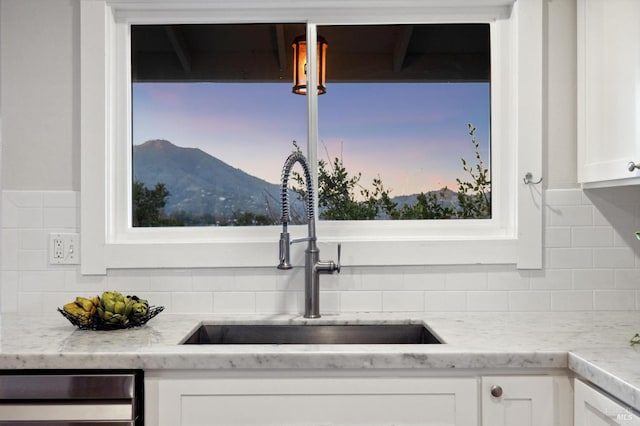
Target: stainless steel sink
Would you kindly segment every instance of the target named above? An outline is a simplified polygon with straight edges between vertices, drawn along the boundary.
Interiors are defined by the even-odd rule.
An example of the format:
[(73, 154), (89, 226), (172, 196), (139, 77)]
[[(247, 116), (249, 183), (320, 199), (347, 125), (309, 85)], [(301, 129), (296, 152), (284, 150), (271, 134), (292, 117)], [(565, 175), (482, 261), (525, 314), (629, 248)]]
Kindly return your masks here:
[(215, 345), (254, 344), (438, 344), (442, 343), (428, 328), (421, 324), (320, 324), (316, 325), (302, 324), (203, 324), (187, 337), (183, 344), (211, 344)]

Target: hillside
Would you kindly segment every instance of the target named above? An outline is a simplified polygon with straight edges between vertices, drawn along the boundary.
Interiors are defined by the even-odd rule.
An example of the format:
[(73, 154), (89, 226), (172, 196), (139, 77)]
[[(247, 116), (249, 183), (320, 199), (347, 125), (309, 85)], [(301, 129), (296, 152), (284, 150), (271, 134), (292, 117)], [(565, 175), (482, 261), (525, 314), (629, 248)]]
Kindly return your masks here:
[(179, 147), (166, 140), (151, 140), (133, 147), (133, 168), (134, 178), (144, 183), (146, 187), (153, 188), (157, 182), (163, 182), (170, 193), (165, 210), (167, 214), (179, 211), (186, 211), (194, 215), (203, 215), (207, 214), (224, 217), (232, 217), (241, 213), (248, 212), (270, 216), (279, 217), (279, 185), (272, 184), (231, 166), (199, 149)]
[[(235, 223), (245, 213), (262, 216), (269, 223), (276, 224), (280, 222), (280, 185), (273, 184), (251, 175), (222, 161), (199, 149), (179, 147), (166, 140), (151, 140), (133, 147), (133, 168), (134, 178), (140, 181), (148, 188), (152, 188), (158, 183), (164, 183), (170, 193), (165, 208), (165, 215), (178, 215), (178, 220), (186, 224), (205, 225), (214, 223), (225, 224)], [(290, 193), (292, 224), (304, 218), (304, 207), (295, 194)], [(456, 209), (458, 205), (457, 193), (447, 188), (441, 201), (443, 206)], [(417, 194), (392, 197), (399, 209), (406, 205), (414, 205), (417, 201)], [(377, 219), (388, 219), (382, 211)]]

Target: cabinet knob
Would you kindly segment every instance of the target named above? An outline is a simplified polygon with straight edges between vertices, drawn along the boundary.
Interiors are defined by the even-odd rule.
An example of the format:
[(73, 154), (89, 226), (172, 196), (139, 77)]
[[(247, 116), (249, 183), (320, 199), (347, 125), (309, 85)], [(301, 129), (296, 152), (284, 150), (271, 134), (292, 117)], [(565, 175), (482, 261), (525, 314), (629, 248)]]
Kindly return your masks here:
[(498, 385), (493, 385), (490, 390), (492, 396), (497, 398), (501, 397), (503, 393), (503, 389)]
[(640, 169), (640, 165), (635, 163), (632, 161), (628, 163), (628, 170), (629, 172), (633, 172), (636, 169)]

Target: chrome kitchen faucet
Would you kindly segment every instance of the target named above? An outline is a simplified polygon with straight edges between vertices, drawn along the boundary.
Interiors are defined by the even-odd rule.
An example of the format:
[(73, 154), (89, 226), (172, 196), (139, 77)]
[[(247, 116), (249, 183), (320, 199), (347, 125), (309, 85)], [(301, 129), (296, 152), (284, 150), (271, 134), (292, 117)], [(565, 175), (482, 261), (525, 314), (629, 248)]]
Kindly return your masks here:
[[(331, 274), (340, 270), (341, 247), (338, 243), (338, 262), (328, 261), (319, 261), (319, 250), (316, 243), (317, 239), (316, 234), (315, 222), (314, 191), (308, 163), (303, 154), (299, 152), (293, 152), (286, 160), (283, 167), (281, 179), (282, 183), (281, 190), (281, 197), (282, 207), (281, 211), (282, 231), (280, 235), (279, 250), (279, 262), (278, 269), (287, 270), (292, 268), (290, 261), (290, 245), (297, 242), (307, 241), (308, 245), (305, 251), (305, 303), (304, 318), (319, 318), (319, 277), (320, 273)], [(308, 227), (308, 234), (306, 238), (290, 240), (288, 229), (289, 213), (289, 207), (288, 182), (291, 171), (296, 162), (302, 166), (306, 185), (306, 207)]]

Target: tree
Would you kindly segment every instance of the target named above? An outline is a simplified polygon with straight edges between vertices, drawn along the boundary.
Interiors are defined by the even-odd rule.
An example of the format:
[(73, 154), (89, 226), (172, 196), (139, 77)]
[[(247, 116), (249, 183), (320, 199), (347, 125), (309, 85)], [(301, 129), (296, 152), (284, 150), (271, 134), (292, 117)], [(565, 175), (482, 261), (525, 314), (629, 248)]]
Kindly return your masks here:
[[(324, 160), (319, 160), (318, 181), (318, 195), (319, 217), (326, 220), (372, 220), (378, 218), (382, 212), (388, 212), (396, 208), (396, 204), (392, 202), (389, 196), (390, 191), (385, 189), (380, 178), (373, 179), (371, 190), (360, 185), (361, 173), (350, 177), (341, 158), (335, 157), (330, 169)], [(303, 201), (306, 197), (305, 184), (303, 177), (295, 171), (292, 176), (294, 181), (298, 186), (294, 186), (293, 189)], [(360, 200), (356, 196), (357, 191), (360, 195)]]
[(458, 186), (458, 200), (459, 204), (458, 217), (465, 218), (487, 218), (491, 217), (491, 204), (490, 199), (491, 183), (488, 174), (488, 170), (484, 165), (479, 152), (479, 144), (476, 139), (475, 134), (476, 129), (472, 124), (468, 124), (469, 133), (475, 153), (476, 162), (475, 166), (469, 166), (464, 158), (461, 159), (463, 165), (463, 169), (472, 179), (464, 181), (460, 179), (456, 179)]
[(456, 210), (451, 207), (445, 207), (443, 202), (447, 188), (445, 187), (438, 191), (433, 191), (426, 193), (421, 193), (416, 196), (416, 203), (412, 205), (406, 204), (398, 211), (394, 213), (390, 216), (394, 219), (449, 219), (456, 216)]
[(267, 215), (263, 215), (257, 214), (250, 212), (243, 212), (238, 215), (234, 220), (235, 225), (242, 226), (250, 226), (272, 225), (273, 221)]
[[(446, 198), (447, 192), (452, 193), (445, 187), (436, 191), (423, 192), (416, 195), (415, 203), (399, 206), (390, 196), (391, 190), (385, 188), (380, 177), (373, 179), (370, 190), (361, 185), (361, 173), (349, 175), (341, 158), (337, 157), (330, 163), (320, 159), (318, 165), (318, 201), (320, 218), (330, 220), (369, 220), (387, 218), (397, 220), (420, 219), (491, 218), (491, 184), (488, 170), (484, 165), (479, 150), (479, 145), (475, 136), (476, 129), (472, 124), (468, 124), (468, 133), (471, 137), (476, 163), (470, 166), (464, 158), (461, 158), (463, 171), (468, 175), (468, 179), (456, 178), (458, 187), (457, 198), (458, 204), (457, 208)], [(303, 201), (305, 196), (305, 181), (299, 173), (294, 172), (292, 176), (295, 183), (293, 189)], [(298, 145), (294, 142), (295, 149), (300, 151)]]
[(165, 216), (163, 210), (166, 204), (166, 199), (170, 194), (164, 183), (156, 183), (155, 189), (149, 189), (140, 181), (136, 179), (133, 183), (132, 193), (133, 211), (133, 225), (141, 227), (172, 226), (179, 226), (181, 224)]

